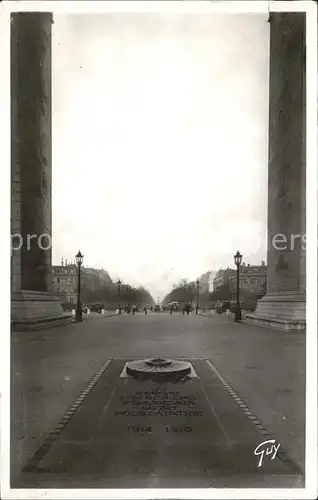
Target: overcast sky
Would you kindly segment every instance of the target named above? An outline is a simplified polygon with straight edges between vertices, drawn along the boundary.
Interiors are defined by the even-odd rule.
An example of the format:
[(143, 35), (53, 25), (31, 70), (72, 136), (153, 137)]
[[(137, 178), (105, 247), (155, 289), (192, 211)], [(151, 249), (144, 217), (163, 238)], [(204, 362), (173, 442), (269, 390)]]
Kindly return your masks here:
[(180, 277), (193, 279), (207, 270), (231, 265), (237, 248), (244, 254), (244, 261), (256, 264), (266, 257), (268, 84), (269, 26), (266, 15), (165, 14), (99, 14), (95, 15), (55, 15), (53, 29), (53, 264), (60, 263), (62, 256), (71, 260), (79, 248), (84, 253), (86, 266), (105, 267), (114, 279), (118, 277), (132, 284), (146, 286), (154, 296), (162, 297)]

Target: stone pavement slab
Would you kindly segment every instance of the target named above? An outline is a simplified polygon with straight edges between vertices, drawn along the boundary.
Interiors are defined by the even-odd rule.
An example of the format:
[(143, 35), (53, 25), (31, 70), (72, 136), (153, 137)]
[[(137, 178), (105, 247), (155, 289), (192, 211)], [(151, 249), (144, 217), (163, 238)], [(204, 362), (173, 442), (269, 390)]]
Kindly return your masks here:
[[(46, 443), (30, 462), (21, 478), (21, 487), (30, 484), (30, 472), (35, 485), (41, 486), (41, 474), (45, 473), (47, 482), (49, 473), (54, 473), (53, 486), (69, 484), (69, 475), (72, 475), (72, 485), (77, 488), (76, 475), (80, 475), (82, 484), (84, 476), (94, 474), (98, 483), (103, 476), (120, 479), (116, 487), (133, 487), (132, 476), (138, 474), (142, 487), (147, 487), (150, 476), (156, 476), (160, 488), (170, 478), (181, 477), (190, 474), (192, 478), (192, 487), (200, 487), (202, 477), (213, 488), (215, 478), (225, 483), (227, 478), (243, 476), (252, 478), (256, 474), (266, 481), (265, 477), (281, 476), (281, 485), (286, 487), (294, 478), (294, 486), (300, 486), (300, 472), (298, 467), (284, 456), (279, 448), (275, 459), (265, 456), (262, 467), (258, 467), (259, 457), (254, 455), (254, 449), (267, 439), (226, 389), (206, 360), (191, 360), (199, 377), (182, 383), (157, 383), (119, 378), (126, 360), (111, 360), (98, 381), (74, 409), (64, 426), (58, 426)], [(174, 483), (174, 487), (182, 487), (182, 483)]]

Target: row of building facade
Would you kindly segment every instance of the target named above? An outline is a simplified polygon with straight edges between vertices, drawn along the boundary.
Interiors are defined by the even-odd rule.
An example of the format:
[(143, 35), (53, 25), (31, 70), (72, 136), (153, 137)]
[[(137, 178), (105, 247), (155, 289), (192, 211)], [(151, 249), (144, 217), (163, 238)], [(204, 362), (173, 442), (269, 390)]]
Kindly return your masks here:
[[(62, 260), (61, 265), (52, 265), (52, 278), (53, 292), (62, 302), (66, 303), (75, 304), (77, 300), (78, 272), (78, 266), (74, 263), (69, 263)], [(81, 288), (91, 291), (95, 291), (104, 286), (112, 283), (112, 280), (107, 271), (103, 269), (96, 269), (83, 266), (81, 268)]]
[[(266, 283), (267, 271), (267, 266), (263, 260), (260, 265), (253, 265), (242, 263), (239, 276), (240, 289), (256, 294), (260, 294), (264, 289)], [(213, 291), (228, 283), (230, 285), (230, 289), (234, 292), (236, 290), (237, 276), (237, 270), (229, 268), (218, 270), (213, 280)]]

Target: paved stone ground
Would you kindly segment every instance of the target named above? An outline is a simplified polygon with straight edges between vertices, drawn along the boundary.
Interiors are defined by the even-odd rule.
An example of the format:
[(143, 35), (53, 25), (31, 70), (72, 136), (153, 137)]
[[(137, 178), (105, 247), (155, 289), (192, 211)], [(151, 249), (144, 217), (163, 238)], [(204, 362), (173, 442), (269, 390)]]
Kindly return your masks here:
[(209, 358), (221, 374), (282, 445), (291, 458), (300, 465), (304, 465), (305, 397), (305, 333), (284, 333), (248, 325), (234, 323), (223, 318), (192, 315), (154, 313), (106, 317), (94, 315), (87, 317), (83, 323), (48, 329), (42, 331), (12, 334), (12, 407), (11, 411), (13, 447), (11, 452), (13, 480), (26, 461), (41, 444), (48, 430), (54, 426), (104, 363), (109, 357), (147, 357), (156, 356)]

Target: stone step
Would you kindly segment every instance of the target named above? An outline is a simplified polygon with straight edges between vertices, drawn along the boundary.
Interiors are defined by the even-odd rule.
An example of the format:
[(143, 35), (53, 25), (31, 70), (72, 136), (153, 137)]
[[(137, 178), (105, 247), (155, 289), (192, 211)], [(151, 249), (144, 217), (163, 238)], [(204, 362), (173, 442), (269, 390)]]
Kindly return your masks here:
[(32, 331), (59, 326), (69, 324), (75, 321), (71, 315), (64, 315), (60, 317), (49, 318), (31, 321), (15, 321), (11, 323), (11, 329), (14, 331)]
[(258, 326), (268, 327), (284, 331), (304, 331), (306, 328), (306, 321), (296, 320), (292, 320), (285, 318), (271, 318), (267, 316), (263, 316), (258, 314), (252, 315), (247, 315), (243, 318), (243, 322), (247, 324), (252, 324)]

